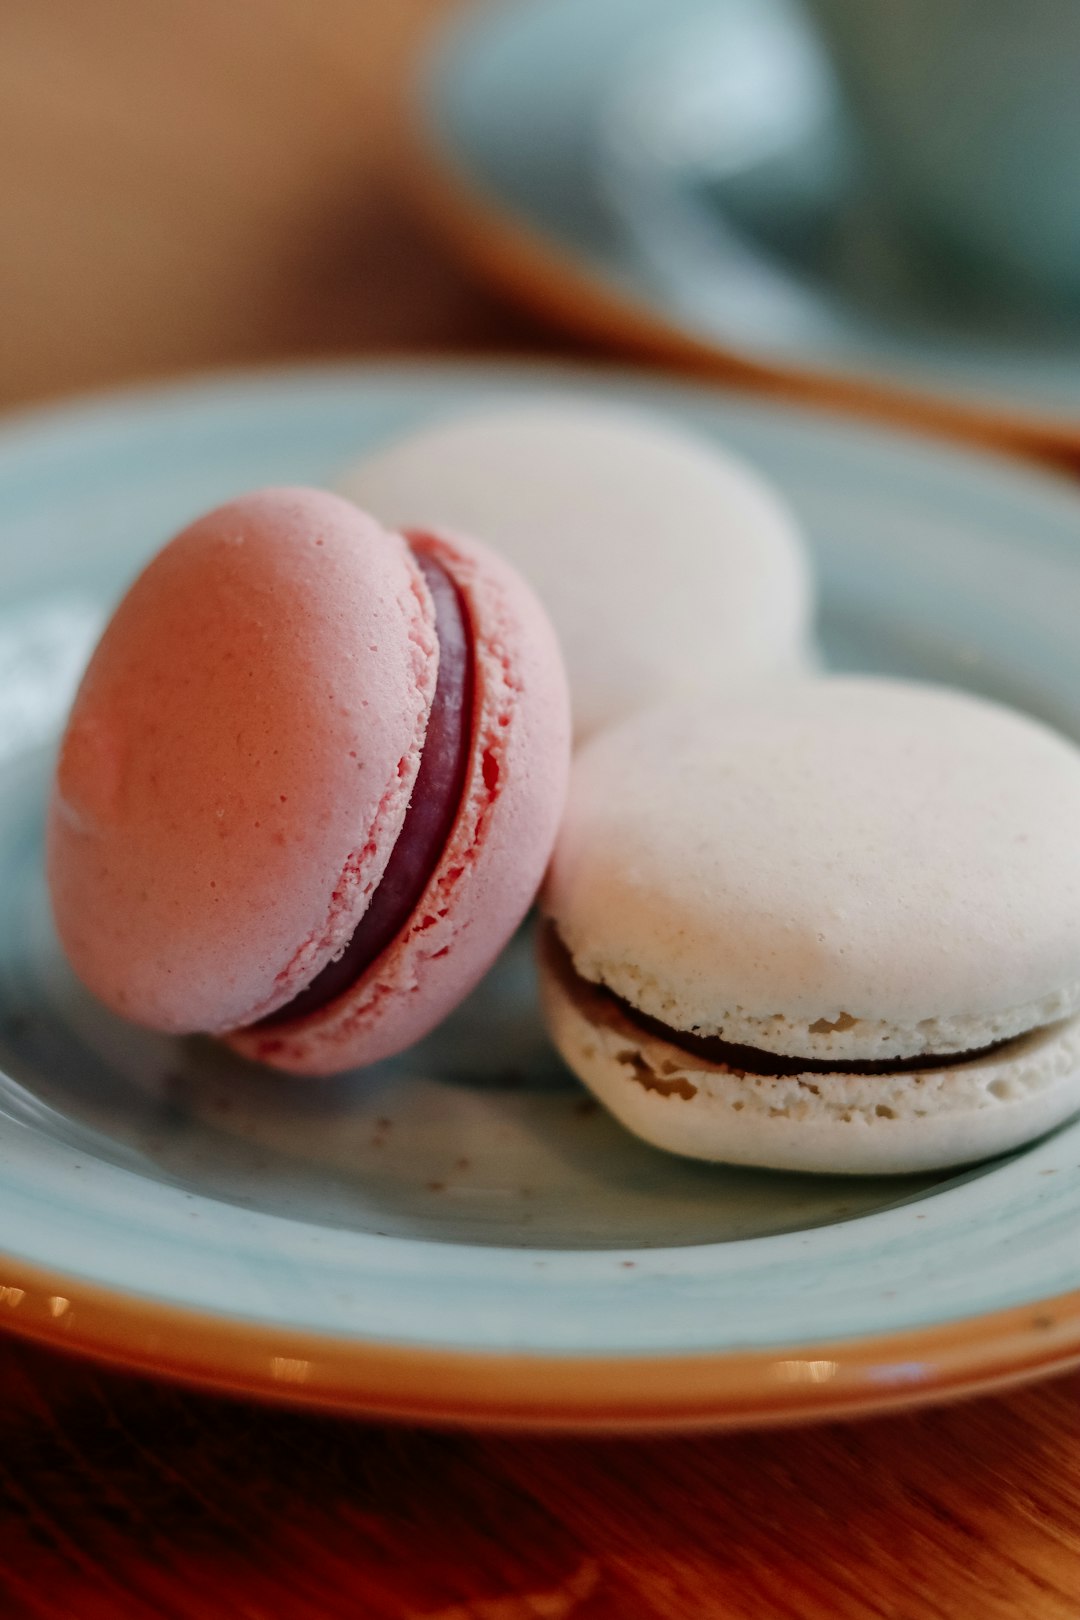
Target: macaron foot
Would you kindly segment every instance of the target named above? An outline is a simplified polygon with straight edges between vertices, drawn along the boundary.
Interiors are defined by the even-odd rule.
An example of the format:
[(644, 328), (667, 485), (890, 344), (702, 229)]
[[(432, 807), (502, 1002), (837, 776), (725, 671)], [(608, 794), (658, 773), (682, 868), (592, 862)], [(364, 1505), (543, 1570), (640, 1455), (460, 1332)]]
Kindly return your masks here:
[(917, 1063), (908, 1060), (828, 1071), (822, 1063), (792, 1061), (779, 1074), (774, 1054), (759, 1052), (760, 1070), (710, 1060), (685, 1042), (683, 1033), (640, 1018), (615, 995), (579, 977), (550, 924), (540, 934), (541, 990), (547, 1027), (563, 1060), (625, 1127), (654, 1146), (685, 1157), (778, 1170), (867, 1175), (925, 1172), (984, 1160), (1038, 1138), (1080, 1111), (1080, 1016), (977, 1052)]

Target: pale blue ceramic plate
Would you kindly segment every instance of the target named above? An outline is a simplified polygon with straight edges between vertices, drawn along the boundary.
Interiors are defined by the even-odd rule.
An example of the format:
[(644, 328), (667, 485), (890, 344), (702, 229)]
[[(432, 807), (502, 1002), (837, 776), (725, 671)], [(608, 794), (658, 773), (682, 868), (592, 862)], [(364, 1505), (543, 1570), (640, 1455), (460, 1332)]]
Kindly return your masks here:
[(491, 0), (451, 22), (426, 63), (414, 113), (437, 174), (428, 176), (435, 204), (476, 258), (563, 316), (651, 346), (696, 343), (766, 368), (937, 397), (974, 416), (1038, 423), (1075, 443), (1080, 434), (1080, 322), (1007, 309), (918, 265), (859, 170), (853, 143), (836, 106), (831, 78), (795, 0)]
[(99, 1354), (194, 1379), (347, 1407), (472, 1421), (614, 1425), (731, 1422), (871, 1406), (1007, 1377), (1080, 1355), (1080, 1127), (1067, 1128), (1028, 1152), (957, 1177), (870, 1181), (784, 1176), (680, 1162), (641, 1145), (595, 1109), (551, 1053), (536, 1020), (527, 939), (520, 939), (485, 985), (439, 1032), (406, 1056), (334, 1082), (293, 1082), (242, 1064), (207, 1042), (159, 1038), (120, 1024), (80, 990), (58, 955), (41, 874), (41, 819), (53, 741), (94, 630), (131, 573), (178, 526), (210, 504), (262, 482), (325, 482), (363, 447), (462, 404), (561, 388), (649, 403), (735, 447), (778, 484), (808, 529), (822, 578), (826, 650), (834, 665), (942, 677), (1009, 700), (1080, 735), (1080, 495), (1047, 474), (701, 389), (559, 368), (420, 366), (284, 371), (127, 394), (15, 420), (0, 440), (0, 1320)]

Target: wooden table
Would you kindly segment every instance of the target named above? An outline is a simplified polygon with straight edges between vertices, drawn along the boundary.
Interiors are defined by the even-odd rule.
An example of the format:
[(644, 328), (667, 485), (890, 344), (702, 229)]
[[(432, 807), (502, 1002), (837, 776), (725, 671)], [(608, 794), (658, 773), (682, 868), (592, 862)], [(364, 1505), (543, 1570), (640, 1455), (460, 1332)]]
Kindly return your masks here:
[[(853, 1426), (669, 1442), (595, 1442), (442, 1436), (263, 1410), (99, 1370), (11, 1341), (0, 1341), (0, 1489), (0, 1615), (69, 1620), (312, 1620), (423, 1616), (431, 1620), (744, 1620), (1075, 1620), (1080, 1613), (1080, 1376), (1007, 1397)], [(401, 62), (435, 0), (10, 0), (0, 11), (0, 204), (6, 235), (0, 266), (0, 400), (9, 405), (137, 375), (278, 356), (436, 348), (550, 350), (554, 340), (472, 283), (410, 218), (394, 185), (389, 109)]]

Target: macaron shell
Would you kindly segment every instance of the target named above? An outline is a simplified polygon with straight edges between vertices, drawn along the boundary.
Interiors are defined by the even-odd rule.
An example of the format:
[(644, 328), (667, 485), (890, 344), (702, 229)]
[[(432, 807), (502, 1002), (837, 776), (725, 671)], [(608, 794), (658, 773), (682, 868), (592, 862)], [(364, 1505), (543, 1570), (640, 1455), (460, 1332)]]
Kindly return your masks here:
[(1080, 1019), (1075, 1018), (1022, 1037), (980, 1060), (943, 1069), (887, 1074), (818, 1073), (780, 1078), (742, 1074), (709, 1064), (642, 1030), (608, 997), (569, 975), (550, 946), (542, 947), (541, 990), (547, 1027), (563, 1059), (625, 1127), (657, 1148), (692, 1158), (772, 1169), (833, 1174), (903, 1174), (976, 1162), (1033, 1141), (1080, 1111)]
[(651, 703), (808, 668), (813, 590), (806, 551), (796, 523), (778, 495), (748, 463), (660, 414), (557, 393), (538, 401), (506, 400), (421, 429), (360, 459), (340, 477), (338, 488), (385, 522), (407, 529), (434, 525), (473, 535), (502, 554), (526, 576), (550, 614), (567, 660), (577, 740)]
[(430, 596), (405, 543), (335, 496), (307, 489), (280, 489), (248, 495), (201, 518), (157, 554), (123, 599), (85, 673), (63, 742), (48, 824), (48, 874), (56, 922), (69, 960), (90, 990), (126, 1018), (169, 1032), (217, 1032), (262, 1016), (288, 1001), (348, 939), (380, 876), (407, 809), (436, 678), (437, 653)]
[(606, 985), (634, 1006), (673, 1027), (795, 1056), (852, 1061), (976, 1049), (1080, 1009), (1080, 750), (1033, 720), (967, 694), (900, 681), (836, 676), (724, 701), (653, 710), (590, 742), (575, 761), (566, 813), (542, 902), (582, 977)]
[(569, 697), (559, 648), (546, 614), (520, 577), (486, 549), (461, 536), (441, 532), (409, 536), (415, 549), (429, 552), (452, 575), (464, 598), (474, 634), (476, 720), (463, 802), (445, 852), (409, 924), (351, 991), (323, 1010), (297, 1023), (237, 1031), (228, 1038), (235, 1051), (297, 1074), (328, 1074), (377, 1061), (427, 1034), (479, 981), (528, 911), (548, 862), (565, 797), (570, 745)]

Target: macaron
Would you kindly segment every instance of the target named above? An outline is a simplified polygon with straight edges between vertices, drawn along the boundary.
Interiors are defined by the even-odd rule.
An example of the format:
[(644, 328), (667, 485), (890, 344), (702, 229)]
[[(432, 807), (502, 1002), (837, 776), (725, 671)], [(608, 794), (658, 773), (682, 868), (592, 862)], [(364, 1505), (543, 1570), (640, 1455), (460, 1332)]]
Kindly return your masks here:
[(656, 701), (739, 686), (767, 676), (805, 669), (811, 653), (812, 578), (802, 535), (781, 498), (753, 468), (715, 442), (658, 413), (553, 393), (536, 401), (502, 400), (422, 427), (360, 458), (337, 481), (341, 492), (394, 527), (440, 526), (474, 535), (500, 552), (528, 578), (548, 610), (565, 651), (577, 740)]
[(575, 759), (566, 813), (544, 892), (543, 996), (550, 1032), (567, 1063), (627, 1127), (658, 1147), (697, 1158), (790, 1170), (865, 1173), (924, 1171), (984, 1159), (1039, 1137), (1080, 1109), (1080, 750), (1039, 723), (975, 696), (901, 681), (836, 676), (724, 701), (660, 707), (593, 740)]
[(153, 1030), (220, 1035), (245, 1056), (300, 1074), (327, 1074), (385, 1058), (426, 1033), (474, 987), (528, 909), (546, 866), (563, 804), (569, 756), (569, 702), (560, 654), (548, 620), (531, 591), (506, 562), (460, 534), (390, 532), (339, 496), (288, 487), (249, 494), (202, 517), (163, 547), (122, 599), (84, 673), (61, 745), (47, 826), (47, 874), (59, 938), (77, 975), (110, 1009)]

